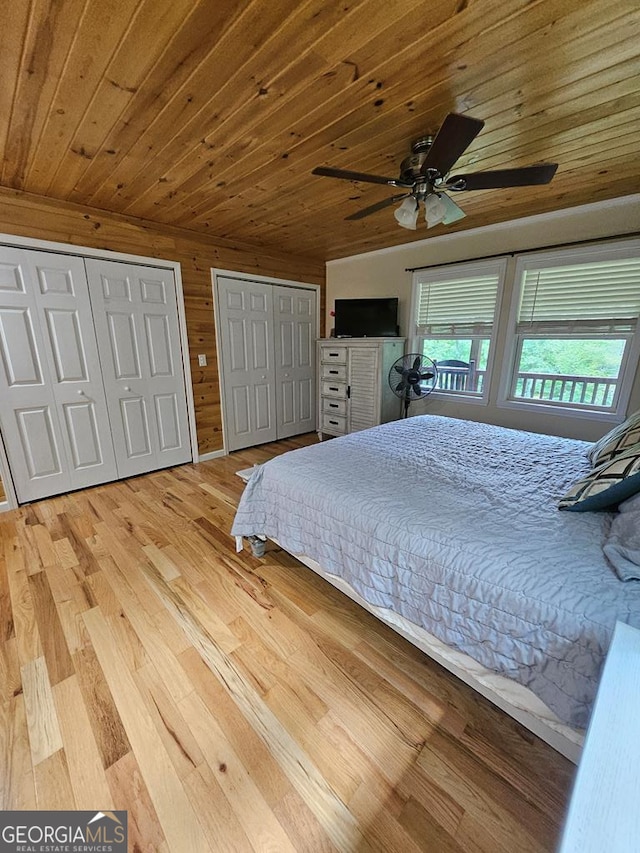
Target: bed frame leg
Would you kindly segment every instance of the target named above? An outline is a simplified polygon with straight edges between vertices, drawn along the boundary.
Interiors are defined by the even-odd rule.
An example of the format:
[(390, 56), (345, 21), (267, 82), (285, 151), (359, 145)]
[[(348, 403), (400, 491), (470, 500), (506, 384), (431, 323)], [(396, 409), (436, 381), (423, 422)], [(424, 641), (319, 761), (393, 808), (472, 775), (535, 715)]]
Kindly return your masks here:
[(247, 539), (251, 547), (252, 555), (259, 558), (265, 556), (265, 550), (266, 542), (257, 536), (248, 536)]

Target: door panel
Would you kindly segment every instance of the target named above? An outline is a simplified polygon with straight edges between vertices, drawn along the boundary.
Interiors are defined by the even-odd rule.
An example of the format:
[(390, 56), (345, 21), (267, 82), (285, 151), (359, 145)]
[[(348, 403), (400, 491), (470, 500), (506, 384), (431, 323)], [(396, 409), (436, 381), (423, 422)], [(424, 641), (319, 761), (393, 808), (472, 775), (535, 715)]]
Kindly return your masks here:
[(102, 461), (98, 428), (96, 419), (95, 406), (89, 401), (65, 404), (63, 410), (66, 425), (69, 436), (74, 468), (79, 469), (97, 465)]
[(349, 380), (351, 388), (351, 394), (349, 408), (349, 433), (373, 427), (378, 422), (379, 398), (380, 353), (378, 347), (368, 346), (351, 346), (349, 350)]
[[(109, 335), (108, 344), (116, 380), (142, 379), (135, 318), (133, 313), (114, 312), (107, 310), (105, 316)], [(103, 351), (103, 364), (107, 353)]]
[(67, 382), (88, 381), (88, 374), (79, 324), (78, 313), (74, 310), (45, 309), (45, 314), (47, 325), (47, 330), (54, 358), (54, 364), (57, 382)]
[(21, 444), (29, 475), (30, 481), (36, 481), (42, 478), (50, 478), (56, 475), (64, 476), (63, 469), (52, 423), (51, 410), (48, 406), (18, 409), (15, 412)]
[(155, 315), (145, 314), (145, 326), (146, 340), (149, 352), (150, 370), (152, 377), (170, 377), (174, 375), (174, 370), (171, 353), (168, 320), (167, 315)]
[(234, 434), (240, 441), (242, 437), (249, 437), (251, 430), (251, 424), (249, 398), (249, 386), (238, 386), (231, 389), (233, 426), (234, 430)]
[(225, 400), (225, 439), (228, 450), (235, 450), (276, 439), (276, 408), (273, 390), (275, 386), (275, 374), (273, 362), (273, 314), (271, 285), (228, 278), (218, 278), (219, 318), (222, 386)]
[(191, 453), (174, 278), (170, 271), (116, 262), (86, 260), (97, 337), (102, 355), (104, 383), (111, 421), (119, 475), (124, 477), (190, 461)]
[(117, 475), (83, 261), (76, 257), (3, 247), (0, 251), (0, 388), (4, 400), (0, 420), (19, 501), (23, 502), (113, 479)]
[(272, 427), (273, 396), (271, 386), (267, 383), (257, 384), (253, 385), (254, 394), (255, 427), (256, 431), (267, 431)]
[(135, 459), (141, 457), (150, 457), (152, 453), (152, 447), (146, 410), (145, 400), (140, 397), (123, 398), (119, 401), (122, 415), (122, 421), (126, 446), (126, 453), (127, 459)]
[(173, 450), (180, 447), (182, 442), (180, 431), (178, 402), (175, 394), (163, 394), (155, 396), (154, 401), (156, 409), (157, 420), (159, 427), (159, 438), (161, 451), (166, 451)]
[(281, 397), (279, 401), (279, 407), (280, 417), (278, 425), (279, 431), (295, 423), (296, 414), (295, 407), (295, 389), (293, 381), (289, 380), (282, 380), (279, 387)]
[(266, 370), (270, 368), (272, 359), (271, 354), (271, 315), (269, 311), (269, 318), (250, 318), (249, 321), (251, 332), (251, 340), (250, 353), (252, 357), (251, 361), (254, 370)]
[(316, 292), (307, 289), (273, 285), (274, 305), (275, 348), (278, 424), (278, 438), (283, 438), (315, 429), (315, 364)]
[(304, 421), (315, 420), (314, 404), (315, 400), (315, 390), (313, 381), (310, 379), (305, 380), (303, 379), (298, 382), (299, 400), (299, 408), (301, 420)]
[(2, 306), (0, 310), (0, 341), (1, 351), (7, 385), (13, 387), (34, 384), (43, 385), (43, 380), (39, 362), (30, 310), (26, 307), (13, 309)]
[(57, 268), (54, 266), (46, 266), (46, 262), (37, 264), (38, 283), (41, 294), (62, 294), (74, 296), (75, 294), (71, 272), (63, 268)]

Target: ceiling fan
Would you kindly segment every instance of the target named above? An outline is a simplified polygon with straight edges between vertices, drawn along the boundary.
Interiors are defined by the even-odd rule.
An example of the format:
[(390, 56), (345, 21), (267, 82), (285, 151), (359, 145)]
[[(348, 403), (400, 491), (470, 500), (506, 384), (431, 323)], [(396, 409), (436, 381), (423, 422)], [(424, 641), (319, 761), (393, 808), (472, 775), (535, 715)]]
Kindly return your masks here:
[(449, 197), (448, 192), (455, 192), (545, 184), (551, 181), (557, 169), (557, 164), (545, 163), (526, 167), (448, 176), (450, 170), (485, 125), (483, 121), (454, 113), (449, 113), (435, 136), (425, 135), (412, 144), (412, 153), (402, 161), (397, 179), (323, 166), (313, 169), (312, 174), (348, 180), (383, 184), (407, 190), (348, 216), (345, 220), (357, 220), (401, 201), (394, 215), (400, 226), (416, 230), (420, 203), (424, 203), (427, 226), (432, 227), (441, 223), (450, 224), (464, 217), (466, 213)]

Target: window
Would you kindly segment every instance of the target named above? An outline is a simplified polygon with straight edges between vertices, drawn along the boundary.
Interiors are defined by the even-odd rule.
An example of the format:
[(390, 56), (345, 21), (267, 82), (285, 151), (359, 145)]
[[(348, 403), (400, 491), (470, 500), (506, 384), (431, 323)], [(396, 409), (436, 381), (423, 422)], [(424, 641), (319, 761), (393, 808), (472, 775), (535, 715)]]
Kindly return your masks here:
[(507, 261), (500, 259), (417, 271), (414, 275), (413, 288), (414, 346), (416, 352), (420, 352), (433, 359), (439, 367), (436, 392), (487, 401), (497, 305)]
[(623, 413), (627, 404), (638, 347), (638, 321), (640, 307), (640, 245), (635, 241), (612, 248), (584, 248), (552, 254), (521, 256), (516, 267), (515, 310), (512, 314), (512, 357), (506, 399), (513, 403), (563, 409)]

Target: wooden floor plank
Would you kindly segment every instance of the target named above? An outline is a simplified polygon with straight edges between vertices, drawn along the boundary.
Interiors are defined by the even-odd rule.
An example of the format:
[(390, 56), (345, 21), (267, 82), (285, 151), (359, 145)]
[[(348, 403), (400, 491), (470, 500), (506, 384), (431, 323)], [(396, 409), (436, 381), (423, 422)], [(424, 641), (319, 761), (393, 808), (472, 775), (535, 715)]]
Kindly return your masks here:
[(53, 686), (74, 674), (73, 664), (52, 594), (46, 573), (40, 572), (29, 577), (29, 584), (38, 628), (50, 681)]
[(69, 773), (65, 751), (61, 748), (34, 767), (34, 776), (36, 795), (36, 802), (38, 810), (52, 810), (73, 809), (77, 808)]
[(168, 845), (157, 813), (149, 794), (142, 772), (132, 752), (129, 752), (108, 768), (105, 774), (116, 810), (127, 810), (128, 820), (128, 839), (130, 851), (145, 851), (162, 853), (171, 849)]
[(26, 665), (42, 655), (42, 646), (35, 616), (33, 600), (29, 583), (28, 575), (25, 570), (24, 553), (18, 542), (5, 541), (4, 554), (8, 583), (12, 608), (13, 624), (17, 641), (18, 657), (21, 665)]
[(110, 690), (118, 706), (123, 723), (137, 761), (143, 773), (148, 790), (163, 827), (165, 836), (172, 849), (186, 853), (196, 850), (207, 853), (211, 850), (183, 788), (176, 776), (162, 741), (145, 706), (105, 619), (97, 608), (84, 613), (83, 617)]
[(0, 810), (32, 810), (36, 808), (36, 800), (33, 769), (29, 740), (24, 697), (20, 695), (0, 705)]
[(198, 814), (205, 833), (213, 850), (224, 850), (230, 853), (245, 853), (253, 848), (240, 820), (231, 805), (231, 798), (227, 798), (219, 784), (216, 773), (206, 763), (194, 769), (184, 780), (185, 789)]
[(314, 852), (486, 853), (555, 850), (574, 769), (571, 764), (271, 542), (263, 559), (236, 552), (229, 528), (243, 485), (234, 472), (316, 440), (313, 435), (250, 449), (197, 465), (187, 465), (39, 502), (2, 516), (0, 531), (0, 808), (127, 809), (131, 850), (147, 853), (290, 850)]
[(74, 654), (73, 659), (79, 685), (93, 734), (95, 738), (104, 768), (107, 769), (130, 751), (131, 747), (117, 707), (105, 677), (104, 671), (91, 644), (89, 644)]
[(46, 663), (44, 657), (39, 657), (22, 667), (21, 671), (31, 752), (34, 767), (51, 756), (63, 747), (62, 739)]
[(77, 808), (85, 810), (96, 808), (103, 810), (115, 808), (107, 782), (101, 758), (77, 678), (73, 675), (55, 686), (53, 691), (72, 788)]
[(180, 709), (191, 729), (201, 745), (208, 764), (255, 850), (269, 849), (292, 853), (296, 850), (292, 842), (259, 790), (248, 771), (226, 737), (214, 717), (196, 694), (192, 694), (180, 702)]

